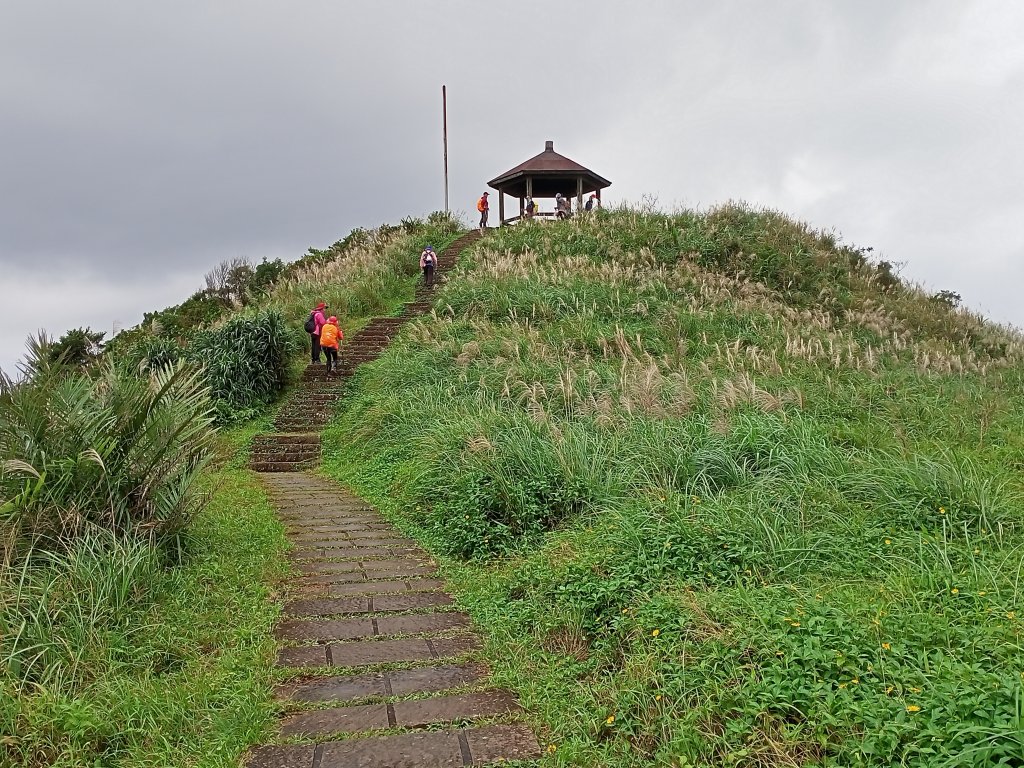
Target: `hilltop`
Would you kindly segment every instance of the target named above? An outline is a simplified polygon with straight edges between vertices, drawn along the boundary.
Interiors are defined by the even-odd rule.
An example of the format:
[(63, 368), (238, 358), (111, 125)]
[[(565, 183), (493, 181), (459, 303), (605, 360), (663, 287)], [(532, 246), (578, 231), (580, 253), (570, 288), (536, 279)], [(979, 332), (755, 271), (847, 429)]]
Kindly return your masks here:
[[(542, 766), (907, 766), (1022, 765), (1020, 589), (1024, 452), (1024, 338), (959, 307), (955, 292), (930, 293), (902, 281), (887, 262), (778, 213), (728, 204), (705, 212), (618, 209), (490, 231), (445, 274), (427, 315), (403, 320), (339, 388), (341, 397), (324, 432), (320, 476), (342, 481), (426, 547), (483, 635), (492, 684), (514, 693), (545, 749)], [(115, 339), (103, 354), (67, 358), (43, 346), (28, 384), (0, 389), (0, 540), (4, 545), (0, 584), (0, 732), (0, 761), (18, 765), (235, 766), (246, 745), (272, 741), (280, 703), (272, 700), (274, 638), (288, 553), (282, 525), (248, 462), (251, 442), (306, 392), (303, 319), (316, 301), (328, 301), (348, 335), (418, 299), (416, 257), (427, 242), (441, 250), (463, 234), (458, 221), (437, 215), (351, 235), (290, 264), (220, 265), (206, 289)], [(67, 335), (65, 348), (84, 349), (88, 329)]]
[(1020, 709), (1022, 655), (1017, 580), (1021, 564), (1022, 340), (1019, 334), (958, 308), (955, 293), (929, 294), (898, 279), (889, 265), (779, 214), (730, 205), (701, 214), (609, 210), (557, 224), (530, 224), (496, 231), (467, 255), (438, 298), (434, 317), (418, 322), (357, 380), (325, 442), (325, 468), (381, 505), (446, 560), (475, 618), (492, 632), (488, 658), (545, 728), (553, 765), (934, 765), (1016, 764), (1024, 750)]

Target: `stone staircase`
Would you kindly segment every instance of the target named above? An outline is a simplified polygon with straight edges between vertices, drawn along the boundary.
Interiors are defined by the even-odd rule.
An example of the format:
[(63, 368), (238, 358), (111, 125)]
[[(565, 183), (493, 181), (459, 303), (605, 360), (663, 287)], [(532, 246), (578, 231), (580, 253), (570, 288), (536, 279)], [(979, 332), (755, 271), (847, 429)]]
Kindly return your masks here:
[(278, 740), (249, 749), (243, 768), (443, 768), (500, 764), (509, 761), (533, 761), (541, 756), (540, 747), (513, 694), (494, 686), (479, 654), (481, 643), (468, 615), (456, 609), (429, 555), (414, 541), (404, 537), (366, 503), (326, 481), (301, 473), (272, 473), (263, 477), (293, 546), (290, 554), (297, 574), (284, 587), (286, 600), (276, 634), (279, 643), (275, 697), (281, 710)]
[[(275, 419), (275, 432), (259, 435), (254, 439), (249, 467), (258, 472), (299, 472), (315, 466), (320, 458), (320, 431), (331, 418), (335, 404), (342, 395), (346, 381), (361, 364), (377, 359), (405, 323), (431, 310), (433, 289), (418, 284), (414, 300), (403, 305), (401, 316), (375, 317), (352, 338), (342, 343), (337, 371), (328, 373), (324, 365), (308, 365), (302, 375), (300, 385), (293, 390), (282, 405)], [(438, 258), (437, 277), (442, 282), (446, 272), (454, 267), (459, 253), (481, 238), (480, 232), (475, 230), (454, 241)]]
[[(494, 686), (479, 654), (481, 643), (468, 615), (457, 610), (428, 553), (398, 531), (369, 505), (326, 480), (301, 472), (317, 463), (320, 455), (319, 430), (327, 421), (348, 377), (363, 363), (377, 358), (407, 321), (430, 310), (430, 290), (421, 287), (400, 316), (375, 318), (342, 350), (340, 370), (329, 375), (323, 366), (310, 365), (275, 419), (278, 432), (254, 438), (251, 464), (262, 476), (292, 545), (293, 576), (281, 587), (286, 599), (275, 635), (279, 642), (275, 696), (281, 711), (278, 736), (270, 743), (252, 747), (243, 758), (243, 768), (445, 768), (502, 764), (511, 761), (534, 766), (542, 751), (514, 696)], [(477, 231), (459, 239), (439, 257), (439, 276), (452, 267), (459, 252), (480, 238)]]

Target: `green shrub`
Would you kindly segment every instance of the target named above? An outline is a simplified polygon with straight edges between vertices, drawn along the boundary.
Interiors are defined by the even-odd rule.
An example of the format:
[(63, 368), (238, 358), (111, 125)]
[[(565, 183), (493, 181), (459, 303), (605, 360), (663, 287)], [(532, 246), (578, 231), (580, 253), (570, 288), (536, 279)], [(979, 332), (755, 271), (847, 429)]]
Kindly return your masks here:
[(187, 355), (202, 365), (219, 421), (226, 422), (252, 418), (261, 408), (272, 402), (286, 384), (288, 357), (295, 345), (280, 313), (273, 310), (263, 310), (255, 313), (234, 316), (222, 324), (195, 334), (188, 345)]
[(136, 536), (163, 542), (173, 541), (203, 502), (193, 483), (207, 460), (213, 434), (209, 394), (200, 371), (188, 366), (172, 366), (144, 377), (108, 363), (94, 379), (43, 371), (29, 382), (17, 386), (5, 381), (0, 406), (0, 523), (8, 546), (17, 549), (33, 542), (46, 551), (61, 551), (94, 526), (124, 537)]

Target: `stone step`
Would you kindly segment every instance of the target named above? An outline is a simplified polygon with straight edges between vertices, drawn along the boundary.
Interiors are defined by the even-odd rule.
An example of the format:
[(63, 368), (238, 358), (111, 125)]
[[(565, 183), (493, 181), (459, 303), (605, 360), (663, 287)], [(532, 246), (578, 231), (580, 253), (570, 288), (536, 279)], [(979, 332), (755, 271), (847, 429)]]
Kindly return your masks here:
[(316, 745), (289, 745), (256, 747), (245, 758), (245, 768), (313, 768), (315, 753), (318, 758), (317, 768), (455, 768), (459, 766), (484, 766), (518, 760), (531, 760), (540, 757), (541, 750), (530, 729), (519, 723), (471, 728), (410, 733), (364, 738), (353, 738)]
[(275, 426), (284, 431), (303, 431), (318, 432), (325, 422), (325, 420), (312, 418), (307, 415), (300, 416), (292, 416), (280, 417), (275, 420)]
[(392, 704), (372, 704), (338, 707), (298, 713), (288, 717), (282, 722), (281, 733), (282, 737), (304, 737), (308, 738), (327, 737), (337, 734), (386, 729), (390, 727), (416, 728), (434, 724), (476, 720), (489, 717), (499, 717), (516, 713), (521, 710), (512, 696), (505, 691), (495, 691), (439, 696), (422, 700), (402, 701)]
[(428, 578), (402, 580), (398, 579), (348, 583), (344, 584), (322, 585), (313, 588), (321, 590), (320, 594), (326, 595), (330, 597), (342, 597), (346, 596), (432, 592), (442, 588), (444, 584), (441, 580)]
[(315, 619), (290, 619), (279, 624), (274, 635), (280, 640), (325, 642), (394, 635), (410, 635), (466, 628), (471, 623), (467, 615), (456, 612), (428, 613), (376, 618), (351, 618), (327, 620)]
[(296, 452), (255, 452), (251, 454), (250, 462), (253, 464), (274, 463), (294, 463), (315, 462), (320, 459), (321, 455), (319, 450), (314, 451)]
[(253, 446), (266, 444), (285, 445), (314, 445), (319, 446), (321, 439), (318, 434), (298, 432), (294, 434), (290, 433), (274, 432), (266, 434), (259, 434), (253, 437)]
[(251, 453), (250, 464), (279, 463), (315, 463), (320, 459), (321, 455), (319, 450), (299, 453), (297, 452), (282, 452), (280, 453), (268, 452)]
[(376, 613), (399, 612), (419, 609), (441, 607), (452, 605), (453, 601), (449, 595), (439, 592), (414, 592), (394, 595), (358, 596), (338, 598), (317, 598), (293, 600), (285, 604), (283, 610), (285, 615), (293, 617), (306, 617), (346, 615), (366, 613)]
[(303, 472), (304, 470), (312, 468), (316, 462), (312, 461), (254, 461), (250, 463), (250, 469), (256, 472), (269, 473)]
[(453, 637), (409, 638), (386, 640), (358, 640), (315, 645), (281, 647), (278, 652), (277, 666), (292, 668), (314, 668), (333, 667), (355, 668), (398, 663), (411, 663), (441, 659), (457, 658), (479, 649), (479, 640), (473, 635), (458, 635)]
[(280, 700), (308, 703), (319, 702), (347, 702), (369, 697), (406, 696), (419, 693), (440, 692), (478, 683), (487, 676), (486, 668), (478, 664), (450, 664), (388, 671), (370, 674), (322, 677), (305, 682), (289, 682), (276, 686), (275, 697)]

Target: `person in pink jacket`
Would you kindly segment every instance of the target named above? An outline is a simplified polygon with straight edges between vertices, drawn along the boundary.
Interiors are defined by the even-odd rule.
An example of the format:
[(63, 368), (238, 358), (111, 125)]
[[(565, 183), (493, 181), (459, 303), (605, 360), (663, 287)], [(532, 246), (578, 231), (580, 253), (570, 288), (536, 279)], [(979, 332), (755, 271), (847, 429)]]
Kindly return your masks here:
[(323, 326), (328, 322), (324, 312), (327, 308), (326, 303), (321, 302), (311, 311), (310, 315), (305, 324), (305, 330), (310, 334), (311, 340), (311, 362), (318, 365), (321, 361), (321, 351), (320, 338)]

